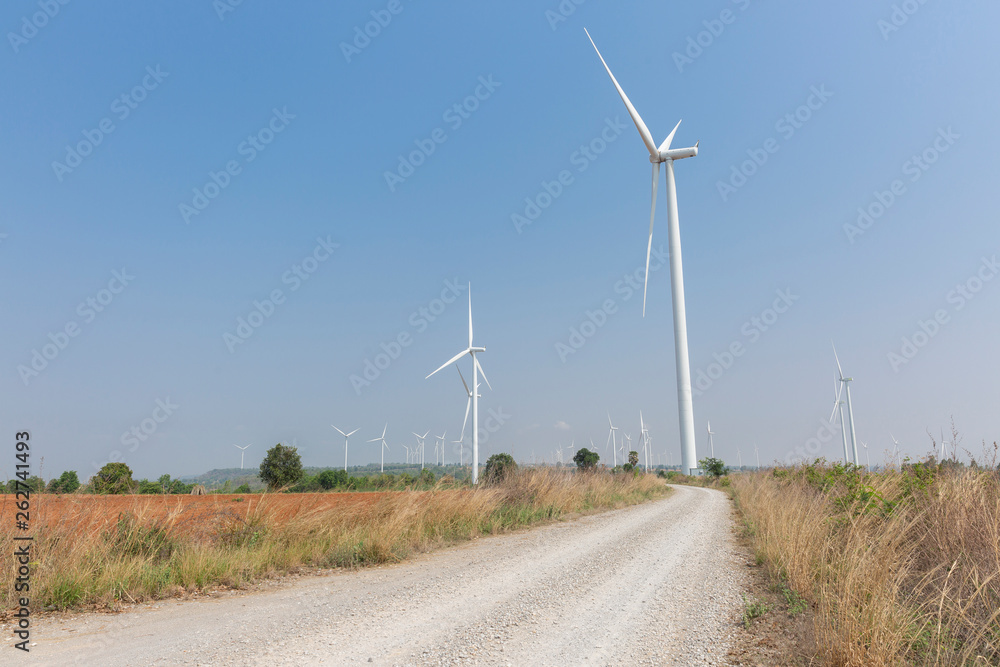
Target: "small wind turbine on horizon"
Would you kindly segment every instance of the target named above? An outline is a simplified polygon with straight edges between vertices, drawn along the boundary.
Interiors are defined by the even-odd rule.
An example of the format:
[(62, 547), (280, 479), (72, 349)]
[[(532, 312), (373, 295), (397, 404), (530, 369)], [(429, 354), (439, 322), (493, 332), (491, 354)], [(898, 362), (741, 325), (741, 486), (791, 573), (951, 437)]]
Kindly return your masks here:
[(429, 430), (422, 435), (415, 433), (417, 432), (412, 432), (416, 437), (419, 444), (417, 448), (420, 455), (421, 470), (424, 466), (424, 459), (425, 439), (429, 433)]
[(236, 447), (241, 450), (241, 465), (240, 469), (243, 470), (244, 468), (244, 457), (245, 449), (246, 449), (253, 445), (247, 445), (243, 447), (234, 444), (234, 447)]
[(757, 465), (757, 469), (759, 470), (760, 468), (760, 464), (758, 447), (756, 441), (754, 444), (754, 448)]
[(853, 380), (853, 377), (845, 377), (842, 370), (836, 350), (834, 345), (834, 350), (838, 368), (839, 376), (839, 380), (846, 389), (847, 408), (847, 412), (850, 429), (851, 443), (853, 451), (853, 462), (855, 466), (859, 465), (856, 436), (850, 388), (850, 384)]
[(441, 436), (435, 436), (436, 439), (440, 441), (440, 465), (443, 466), (445, 465), (445, 461), (444, 457), (445, 453), (445, 447), (446, 431), (444, 431)]
[[(617, 467), (617, 446), (615, 440), (615, 433), (618, 429), (614, 427), (609, 414), (608, 413), (609, 425), (610, 427), (608, 443), (611, 443), (613, 458), (614, 467)], [(606, 442), (606, 452), (608, 445)]]
[(844, 452), (844, 461), (845, 465), (850, 462), (847, 437), (847, 430), (845, 422), (843, 406), (845, 402), (841, 400), (841, 392), (844, 386), (835, 379), (835, 403), (829, 419), (829, 423), (834, 423), (834, 419), (839, 410), (841, 424), (841, 428)]
[(381, 456), (381, 465), (380, 472), (384, 473), (384, 455), (385, 451), (389, 448), (385, 440), (385, 434), (387, 430), (387, 422), (384, 428), (383, 433), (380, 437), (367, 441), (369, 443), (377, 442), (381, 442), (380, 450)]
[(640, 423), (641, 429), (640, 434), (643, 444), (643, 448), (646, 472), (648, 472), (650, 463), (650, 451), (649, 434), (643, 419), (642, 413), (640, 410)]
[(890, 437), (893, 442), (894, 446), (892, 455), (895, 461), (895, 464), (898, 468), (899, 464), (899, 443), (890, 432)]
[(861, 443), (866, 455), (866, 467), (868, 472), (871, 472), (870, 459), (869, 457), (868, 446), (866, 442), (862, 441)]
[[(482, 347), (475, 347), (473, 343), (473, 327), (471, 297), (471, 282), (469, 288), (469, 332), (468, 347), (428, 375), (425, 379), (429, 378), (450, 365), (457, 362), (466, 355), (471, 356), (473, 369), (473, 388), (471, 392), (472, 411), (473, 415), (472, 454), (472, 467), (471, 480), (473, 485), (477, 484), (478, 480), (479, 450), (478, 425), (478, 408), (479, 388), (478, 377), (480, 373), (490, 389), (492, 388), (476, 356), (477, 353), (485, 352), (486, 348)], [(469, 391), (468, 384), (466, 390)]]
[(714, 439), (713, 441), (714, 432), (711, 430), (710, 421), (707, 424), (707, 431), (709, 440), (710, 448), (710, 456), (714, 459)]
[(345, 437), (344, 466), (344, 471), (347, 472), (348, 462), (348, 443), (349, 437), (358, 431), (360, 429), (355, 429), (349, 433), (345, 433), (335, 426), (331, 425), (336, 431)]
[(585, 31), (621, 98), (649, 153), (649, 160), (652, 164), (652, 200), (644, 282), (643, 311), (645, 315), (649, 268), (656, 203), (661, 163), (666, 165), (668, 244), (672, 297), (679, 423), (683, 473), (689, 474), (691, 469), (697, 468), (694, 421), (687, 333), (683, 272), (676, 189), (673, 162), (677, 160), (698, 156), (698, 142), (693, 147), (672, 149), (671, 145), (680, 121), (659, 147), (654, 143), (651, 133), (611, 71), (589, 33)]

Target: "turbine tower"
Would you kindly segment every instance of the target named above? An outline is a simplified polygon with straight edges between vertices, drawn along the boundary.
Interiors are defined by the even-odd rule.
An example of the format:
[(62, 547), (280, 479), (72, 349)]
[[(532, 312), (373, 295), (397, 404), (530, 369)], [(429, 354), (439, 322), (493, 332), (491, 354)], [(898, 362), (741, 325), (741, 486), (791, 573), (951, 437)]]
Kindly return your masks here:
[(853, 461), (856, 467), (859, 463), (855, 426), (854, 422), (850, 387), (849, 383), (853, 381), (853, 377), (845, 377), (844, 375), (834, 346), (835, 357), (838, 365), (839, 379), (846, 389), (847, 407), (847, 413), (850, 427), (851, 443), (853, 451)]
[(682, 466), (681, 473), (688, 474), (697, 466), (691, 380), (688, 346), (682, 260), (675, 178), (673, 161), (698, 156), (698, 142), (693, 147), (671, 149), (671, 144), (680, 122), (660, 145), (656, 146), (650, 132), (615, 77), (587, 31), (587, 35), (626, 107), (649, 153), (649, 160), (652, 164), (652, 201), (644, 283), (643, 316), (645, 312), (648, 273), (657, 193), (661, 163), (666, 165), (668, 243), (672, 296), (678, 405)]
[(336, 431), (345, 437), (345, 448), (344, 471), (347, 472), (348, 454), (348, 438), (360, 429), (355, 429), (349, 433), (345, 433), (335, 426), (331, 425)]
[(384, 473), (384, 452), (389, 448), (385, 440), (385, 435), (387, 428), (387, 422), (384, 428), (383, 433), (380, 437), (367, 441), (368, 443), (377, 442), (381, 442), (380, 452), (381, 454), (381, 467), (380, 472)]
[(472, 357), (473, 375), (473, 388), (471, 398), (473, 418), (472, 475), (472, 485), (478, 484), (479, 447), (478, 430), (478, 400), (479, 396), (478, 389), (478, 375), (481, 373), (489, 388), (492, 388), (476, 356), (477, 353), (485, 352), (485, 347), (473, 347), (473, 330), (471, 296), (471, 282), (469, 288), (469, 340), (467, 349), (459, 353), (425, 378), (426, 379), (459, 360), (467, 354)]
[[(614, 467), (617, 467), (617, 446), (615, 438), (615, 433), (618, 429), (614, 427), (609, 414), (608, 415), (610, 429), (608, 441), (611, 445), (613, 454), (613, 459)], [(606, 442), (606, 451), (608, 446)]]
[(234, 446), (241, 450), (241, 470), (245, 469), (244, 468), (244, 457), (245, 449), (246, 449), (253, 445), (249, 445), (242, 447), (234, 444)]
[(757, 444), (755, 441), (754, 446), (754, 448), (757, 465), (757, 470), (761, 469), (760, 468), (759, 453)]

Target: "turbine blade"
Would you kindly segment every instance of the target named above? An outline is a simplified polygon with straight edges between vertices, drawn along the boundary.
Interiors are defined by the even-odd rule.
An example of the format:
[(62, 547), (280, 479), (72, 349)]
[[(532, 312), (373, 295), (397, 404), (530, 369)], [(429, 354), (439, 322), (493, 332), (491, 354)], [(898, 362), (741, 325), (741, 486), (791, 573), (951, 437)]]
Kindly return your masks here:
[(840, 375), (840, 379), (844, 378), (841, 365), (839, 361), (839, 357), (837, 354), (835, 346), (831, 341), (835, 355), (835, 358), (837, 363), (838, 369)]
[(471, 353), (468, 349), (456, 355), (437, 369), (424, 378), (427, 379), (453, 363), (460, 359), (465, 355)]
[(661, 145), (659, 146), (658, 151), (663, 152), (669, 150), (674, 136), (682, 121), (679, 121), (675, 127)]
[(473, 357), (475, 364), (483, 378), (486, 382), (489, 388), (492, 390), (492, 386), (491, 386), (481, 365), (477, 358), (473, 354)]
[(383, 430), (382, 439), (384, 439), (385, 434), (387, 430), (387, 422)]
[(355, 430), (345, 435), (345, 437), (348, 437), (359, 431), (361, 429), (355, 429)]
[(643, 141), (652, 157), (658, 158), (659, 154), (653, 140), (650, 132), (626, 94), (614, 76), (593, 40), (588, 31), (585, 29), (587, 35), (618, 92), (628, 111)]
[(464, 376), (462, 375), (459, 367), (455, 366), (459, 374), (465, 388), (467, 395), (471, 397), (471, 391), (468, 386), (465, 380), (464, 381)]
[(646, 296), (648, 285), (648, 276), (654, 225), (657, 194), (660, 171), (660, 163), (658, 162), (653, 164), (652, 177), (652, 198), (650, 222), (647, 250), (646, 265), (644, 277), (643, 316), (645, 316), (646, 300)]
[(462, 434), (462, 440), (464, 443), (464, 431), (465, 431), (471, 406), (471, 401), (472, 399), (470, 391), (470, 395), (467, 401), (467, 407), (465, 412), (465, 416), (463, 421)]
[(348, 435), (335, 426), (331, 425), (336, 431), (342, 435), (346, 436)]

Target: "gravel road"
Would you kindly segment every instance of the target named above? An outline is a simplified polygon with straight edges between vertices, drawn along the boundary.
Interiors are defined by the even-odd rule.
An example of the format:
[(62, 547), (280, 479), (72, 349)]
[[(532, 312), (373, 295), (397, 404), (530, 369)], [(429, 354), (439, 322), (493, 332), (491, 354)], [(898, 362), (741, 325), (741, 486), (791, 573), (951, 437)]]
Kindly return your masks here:
[[(33, 626), (30, 664), (171, 665), (308, 665), (662, 665), (723, 664), (741, 614), (746, 570), (732, 543), (730, 503), (721, 492), (676, 486), (674, 494), (663, 500), (508, 535), (484, 538), (413, 558), (403, 564), (294, 580), (262, 592), (242, 593), (191, 601), (163, 601), (118, 614), (81, 614), (41, 618)], [(10, 659), (15, 651), (7, 642), (0, 650)]]

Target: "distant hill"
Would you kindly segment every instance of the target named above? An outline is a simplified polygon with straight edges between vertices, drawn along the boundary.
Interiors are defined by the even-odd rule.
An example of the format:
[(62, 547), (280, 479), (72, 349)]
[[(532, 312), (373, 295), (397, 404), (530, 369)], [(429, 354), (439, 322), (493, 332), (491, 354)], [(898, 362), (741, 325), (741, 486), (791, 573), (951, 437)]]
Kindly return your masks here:
[[(239, 469), (234, 467), (226, 469), (215, 469), (196, 476), (183, 476), (178, 479), (188, 484), (202, 484), (210, 491), (221, 487), (228, 481), (232, 489), (245, 483), (255, 490), (265, 487), (260, 479), (256, 468)], [(370, 465), (348, 467), (348, 472), (351, 476), (360, 477), (380, 474), (380, 464), (368, 464)], [(385, 464), (385, 472), (396, 475), (405, 472), (415, 475), (420, 473), (420, 466), (411, 464)], [(438, 466), (429, 464), (424, 466), (433, 471), (438, 476), (452, 472), (457, 469), (458, 465)], [(335, 470), (340, 468), (333, 466), (326, 467), (304, 467), (305, 475), (314, 476), (325, 470), (331, 469)]]

